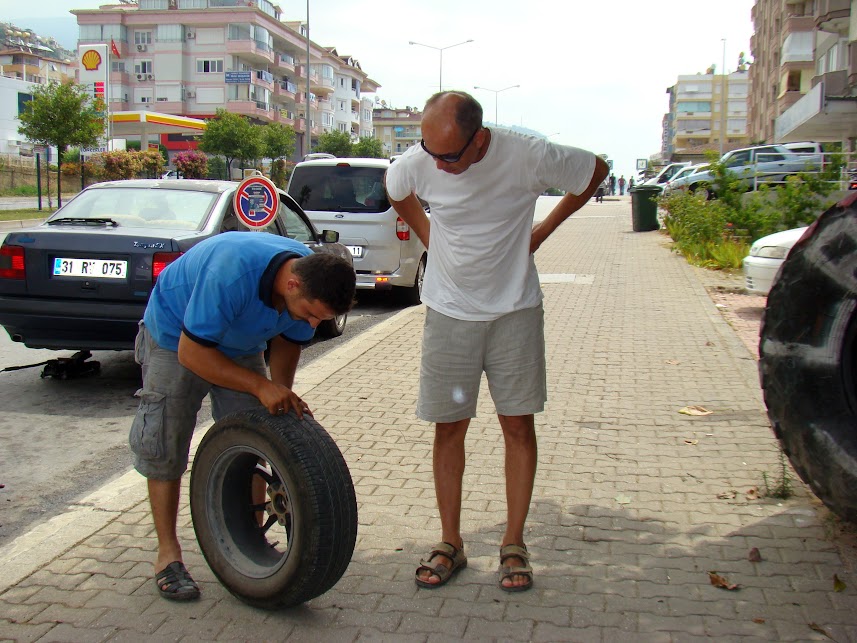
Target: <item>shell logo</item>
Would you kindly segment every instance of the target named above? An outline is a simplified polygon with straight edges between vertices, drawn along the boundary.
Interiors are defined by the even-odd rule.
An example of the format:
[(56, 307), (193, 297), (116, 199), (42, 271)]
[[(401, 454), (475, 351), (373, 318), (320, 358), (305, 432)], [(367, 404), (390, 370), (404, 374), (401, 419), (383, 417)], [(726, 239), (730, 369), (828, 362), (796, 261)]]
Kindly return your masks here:
[(81, 58), (81, 62), (84, 68), (88, 71), (94, 71), (98, 69), (102, 61), (102, 57), (97, 50), (91, 49), (85, 52)]

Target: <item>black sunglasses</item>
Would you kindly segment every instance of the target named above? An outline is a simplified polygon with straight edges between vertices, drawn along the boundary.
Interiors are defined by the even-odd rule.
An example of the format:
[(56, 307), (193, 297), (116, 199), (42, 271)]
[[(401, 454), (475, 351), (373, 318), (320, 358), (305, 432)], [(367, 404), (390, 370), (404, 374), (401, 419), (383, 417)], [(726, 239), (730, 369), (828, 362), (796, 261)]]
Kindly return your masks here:
[(421, 139), (420, 144), (423, 150), (432, 157), (446, 163), (455, 163), (459, 161), (475, 137), (476, 133), (482, 128), (478, 127), (471, 135), (467, 142), (459, 152), (454, 154), (436, 154), (432, 152), (427, 148), (423, 139)]

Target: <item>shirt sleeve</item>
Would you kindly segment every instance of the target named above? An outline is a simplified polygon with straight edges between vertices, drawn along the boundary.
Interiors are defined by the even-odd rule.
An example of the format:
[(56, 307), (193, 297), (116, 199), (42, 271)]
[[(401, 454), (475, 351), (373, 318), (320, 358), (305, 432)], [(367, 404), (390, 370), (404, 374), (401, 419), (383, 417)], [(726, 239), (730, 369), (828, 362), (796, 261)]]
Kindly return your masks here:
[(387, 193), (390, 199), (397, 201), (401, 201), (408, 197), (415, 189), (408, 170), (409, 160), (407, 157), (402, 157), (390, 166), (387, 170), (385, 184)]
[(595, 165), (595, 155), (591, 152), (579, 148), (554, 144), (548, 144), (538, 170), (538, 176), (544, 183), (545, 187), (558, 188), (576, 195), (580, 194), (587, 188), (593, 177)]
[(195, 341), (206, 346), (215, 346), (219, 345), (248, 298), (257, 295), (247, 286), (248, 280), (236, 280), (231, 276), (228, 283), (220, 277), (227, 271), (209, 269), (204, 274), (204, 278), (198, 280), (195, 285), (184, 314), (182, 330)]

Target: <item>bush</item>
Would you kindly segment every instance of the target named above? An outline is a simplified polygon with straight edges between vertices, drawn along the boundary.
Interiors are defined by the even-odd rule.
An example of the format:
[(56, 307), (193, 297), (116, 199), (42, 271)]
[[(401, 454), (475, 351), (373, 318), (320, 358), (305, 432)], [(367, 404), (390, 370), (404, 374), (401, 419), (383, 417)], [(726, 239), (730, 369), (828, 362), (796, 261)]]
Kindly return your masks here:
[(272, 163), (270, 177), (276, 186), (282, 189), (286, 189), (287, 178), (285, 169), (286, 165), (284, 159), (279, 159)]
[(177, 169), (188, 179), (202, 179), (207, 177), (208, 173), (208, 158), (206, 154), (202, 152), (194, 150), (177, 153), (174, 159), (174, 163)]
[(228, 178), (227, 173), (226, 162), (221, 156), (213, 156), (208, 159), (208, 166), (207, 179), (225, 180)]
[(63, 162), (60, 169), (61, 172), (64, 177), (68, 177), (79, 176), (80, 168), (80, 164), (77, 162)]
[(165, 165), (164, 158), (158, 150), (150, 149), (143, 152), (138, 152), (141, 162), (143, 172), (150, 177), (160, 177), (163, 172)]

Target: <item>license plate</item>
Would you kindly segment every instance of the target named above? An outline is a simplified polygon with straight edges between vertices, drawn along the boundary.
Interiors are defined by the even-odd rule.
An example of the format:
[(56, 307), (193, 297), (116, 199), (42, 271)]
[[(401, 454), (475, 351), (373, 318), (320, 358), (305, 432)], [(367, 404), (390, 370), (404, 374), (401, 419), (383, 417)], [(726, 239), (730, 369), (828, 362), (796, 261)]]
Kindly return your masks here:
[(353, 257), (358, 257), (358, 258), (363, 256), (363, 246), (355, 246), (349, 245), (345, 247), (351, 252)]
[(118, 279), (125, 279), (127, 274), (127, 261), (93, 259), (71, 258), (56, 257), (54, 261), (53, 270), (53, 275), (63, 277), (84, 277)]

